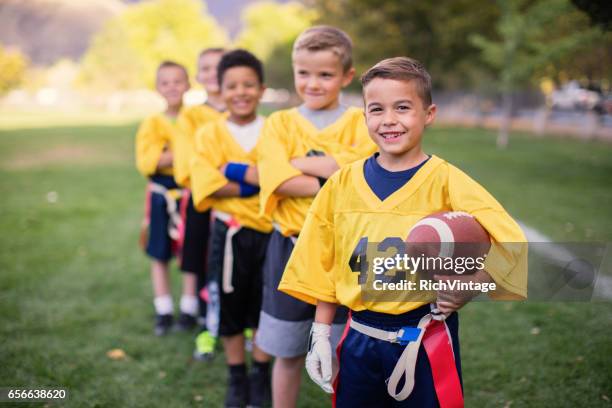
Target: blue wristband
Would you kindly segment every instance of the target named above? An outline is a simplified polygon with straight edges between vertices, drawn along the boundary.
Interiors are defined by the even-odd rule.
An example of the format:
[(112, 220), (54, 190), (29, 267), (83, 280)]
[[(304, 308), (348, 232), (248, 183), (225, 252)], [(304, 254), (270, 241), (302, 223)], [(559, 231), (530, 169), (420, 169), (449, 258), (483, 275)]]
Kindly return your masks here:
[(240, 196), (243, 197), (248, 197), (252, 196), (256, 194), (260, 191), (260, 188), (247, 183), (241, 182), (239, 183), (240, 187)]
[(244, 182), (245, 175), (248, 169), (249, 165), (248, 164), (231, 162), (226, 165), (225, 171), (225, 177), (230, 180), (241, 183)]

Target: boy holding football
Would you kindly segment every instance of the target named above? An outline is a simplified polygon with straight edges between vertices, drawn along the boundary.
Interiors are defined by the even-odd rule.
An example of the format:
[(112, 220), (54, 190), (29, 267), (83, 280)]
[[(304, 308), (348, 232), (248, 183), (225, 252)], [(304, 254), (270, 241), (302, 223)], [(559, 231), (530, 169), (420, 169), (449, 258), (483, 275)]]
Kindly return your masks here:
[[(300, 232), (308, 209), (313, 199), (327, 179), (341, 166), (374, 153), (375, 146), (369, 139), (361, 110), (340, 104), (340, 91), (353, 80), (352, 45), (350, 38), (341, 30), (327, 26), (317, 26), (306, 30), (295, 40), (292, 57), (295, 88), (303, 104), (296, 108), (276, 112), (267, 119), (259, 150), (258, 165), (261, 193), (261, 211), (272, 218), (275, 229), (270, 238), (264, 268), (264, 291), (261, 317), (255, 342), (262, 350), (276, 357), (273, 369), (272, 388), (274, 406), (286, 408), (294, 407), (297, 401), (305, 355), (308, 347), (308, 333), (314, 317), (314, 307), (278, 291), (277, 287), (297, 236)], [(336, 316), (335, 334), (338, 339), (346, 320), (346, 308)]]
[[(379, 248), (401, 250), (412, 226), (426, 215), (444, 211), (461, 211), (472, 215), (490, 235), (492, 246), (483, 271), (457, 278), (481, 282), (495, 281), (500, 289), (494, 296), (509, 298), (526, 297), (526, 249), (504, 243), (525, 243), (525, 237), (517, 224), (486, 190), (458, 169), (438, 157), (424, 153), (421, 145), (424, 129), (434, 121), (437, 107), (431, 101), (431, 78), (420, 62), (404, 57), (383, 60), (362, 76), (366, 121), (370, 136), (379, 148), (377, 154), (343, 168), (329, 179), (314, 201), (279, 286), (280, 290), (317, 307), (311, 334), (311, 343), (306, 365), (310, 377), (326, 391), (334, 394), (334, 403), (340, 407), (401, 406), (412, 407), (463, 406), (457, 310), (476, 294), (453, 291), (428, 292), (424, 297), (402, 301), (378, 301), (363, 294), (373, 279), (368, 266), (368, 243), (380, 243)], [(331, 324), (337, 305), (345, 305), (352, 311), (342, 342), (338, 347), (339, 372), (333, 381), (330, 335)]]

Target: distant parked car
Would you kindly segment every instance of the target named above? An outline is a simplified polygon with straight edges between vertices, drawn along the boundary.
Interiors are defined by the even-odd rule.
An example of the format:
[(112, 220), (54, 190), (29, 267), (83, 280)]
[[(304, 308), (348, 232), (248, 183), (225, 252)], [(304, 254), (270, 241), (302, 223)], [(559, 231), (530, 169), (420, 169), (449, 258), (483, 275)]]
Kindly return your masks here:
[(596, 107), (595, 106), (595, 110), (598, 114), (607, 115), (612, 115), (612, 93), (608, 93), (608, 94), (601, 98)]
[(552, 92), (551, 99), (553, 109), (572, 110), (576, 109), (585, 110), (591, 110), (598, 106), (603, 98), (598, 92), (582, 88), (577, 81), (570, 81), (560, 89)]

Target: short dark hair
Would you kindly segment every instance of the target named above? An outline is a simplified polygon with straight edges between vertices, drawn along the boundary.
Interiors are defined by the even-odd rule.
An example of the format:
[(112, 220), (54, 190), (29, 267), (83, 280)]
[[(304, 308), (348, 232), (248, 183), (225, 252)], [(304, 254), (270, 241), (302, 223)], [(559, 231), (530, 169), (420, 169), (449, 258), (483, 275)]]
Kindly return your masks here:
[(417, 92), (426, 108), (432, 104), (431, 90), (432, 86), (431, 81), (431, 77), (423, 65), (423, 64), (416, 60), (408, 57), (395, 57), (383, 60), (379, 62), (362, 75), (361, 79), (362, 87), (365, 88), (369, 82), (376, 78), (390, 79), (402, 81), (415, 81)]
[(221, 86), (225, 72), (230, 69), (236, 67), (247, 67), (254, 70), (259, 80), (260, 84), (264, 84), (264, 75), (262, 62), (250, 52), (243, 49), (237, 49), (224, 54), (220, 61), (217, 69), (218, 81), (219, 85)]
[(171, 60), (163, 60), (158, 66), (156, 72), (159, 73), (162, 69), (171, 67), (173, 68), (177, 68), (181, 69), (184, 73), (188, 81), (189, 79), (189, 75), (187, 70), (184, 65), (181, 64)]

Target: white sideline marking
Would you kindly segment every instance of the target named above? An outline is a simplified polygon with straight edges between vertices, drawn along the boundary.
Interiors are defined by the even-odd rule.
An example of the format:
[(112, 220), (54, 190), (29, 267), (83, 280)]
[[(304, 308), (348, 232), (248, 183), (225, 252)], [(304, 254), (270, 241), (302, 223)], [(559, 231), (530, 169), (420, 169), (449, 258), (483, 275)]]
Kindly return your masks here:
[[(538, 242), (551, 243), (551, 245), (542, 246), (538, 245), (529, 248), (535, 250), (541, 255), (552, 261), (559, 264), (560, 266), (564, 266), (568, 263), (577, 258), (569, 250), (562, 246), (553, 243), (552, 239), (534, 228), (528, 226), (522, 222), (518, 222), (529, 242)], [(597, 274), (597, 279), (594, 286), (594, 298), (612, 299), (612, 277), (604, 275), (599, 270)]]

